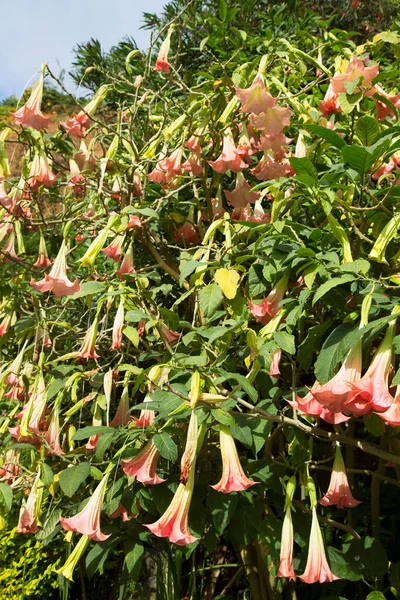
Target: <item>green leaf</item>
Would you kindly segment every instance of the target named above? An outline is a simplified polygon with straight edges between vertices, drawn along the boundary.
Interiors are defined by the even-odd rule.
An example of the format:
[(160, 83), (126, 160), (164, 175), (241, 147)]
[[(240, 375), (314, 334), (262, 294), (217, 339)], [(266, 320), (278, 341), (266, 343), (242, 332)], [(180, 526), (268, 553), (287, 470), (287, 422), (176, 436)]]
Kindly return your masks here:
[(223, 298), (223, 294), (221, 289), (218, 284), (214, 282), (206, 286), (199, 291), (199, 299), (200, 307), (203, 312), (206, 319), (208, 319), (212, 317), (222, 302)]
[(386, 600), (386, 598), (384, 594), (382, 592), (378, 591), (374, 591), (370, 593), (369, 593), (365, 600)]
[(213, 417), (220, 423), (224, 425), (229, 425), (227, 426), (235, 425), (235, 420), (233, 416), (227, 412), (219, 408), (215, 409), (212, 409), (211, 412)]
[(90, 463), (86, 462), (83, 462), (76, 466), (69, 467), (59, 473), (59, 480), (60, 486), (64, 494), (68, 496), (68, 497), (72, 497), (77, 490), (80, 485), (86, 480), (90, 473)]
[(380, 132), (379, 123), (372, 117), (366, 115), (359, 118), (356, 125), (356, 132), (361, 142), (364, 146), (368, 146), (374, 144)]
[(97, 281), (89, 281), (81, 284), (79, 291), (71, 295), (67, 296), (66, 301), (74, 300), (80, 298), (90, 295), (97, 294), (103, 292), (105, 288), (105, 284), (101, 282)]
[(323, 283), (318, 289), (314, 296), (312, 304), (314, 305), (328, 292), (332, 289), (338, 286), (349, 282), (354, 280), (356, 278), (352, 275), (345, 275), (338, 277), (333, 278)]
[(284, 331), (279, 331), (274, 333), (274, 339), (278, 346), (285, 352), (292, 355), (295, 354), (296, 349), (295, 348), (295, 340), (294, 336)]
[(154, 435), (153, 440), (155, 445), (159, 451), (162, 457), (173, 462), (177, 461), (178, 453), (178, 449), (176, 444), (172, 439), (170, 435), (165, 432), (161, 432)]
[(305, 125), (306, 129), (310, 131), (328, 142), (333, 146), (340, 149), (345, 145), (345, 141), (343, 139), (340, 135), (334, 131), (325, 127), (318, 125)]
[(363, 416), (363, 420), (366, 428), (368, 432), (377, 437), (380, 437), (384, 433), (386, 428), (385, 423), (376, 413), (370, 413), (372, 414), (367, 414)]
[(6, 513), (11, 510), (13, 497), (13, 492), (10, 486), (4, 482), (0, 482), (0, 506), (1, 512)]
[(313, 180), (317, 181), (318, 177), (318, 173), (315, 167), (311, 161), (307, 157), (300, 158), (294, 157), (290, 157), (289, 160), (292, 167), (297, 175), (307, 175), (313, 179)]
[(115, 436), (116, 431), (111, 432), (100, 436), (97, 442), (95, 452), (95, 461), (102, 462), (106, 451), (110, 446)]
[(138, 310), (134, 310), (128, 311), (125, 316), (125, 320), (129, 322), (139, 323), (142, 320), (148, 320), (149, 318), (147, 314), (142, 311)]
[(214, 525), (217, 535), (221, 536), (226, 528), (235, 512), (238, 502), (238, 494), (222, 494), (214, 490), (211, 490), (207, 498), (207, 503), (211, 512)]
[(341, 264), (338, 268), (342, 271), (347, 272), (361, 273), (365, 275), (370, 269), (370, 265), (369, 261), (361, 258), (354, 261)]
[(248, 284), (249, 294), (251, 298), (258, 296), (264, 293), (268, 287), (268, 283), (263, 274), (263, 264), (256, 263), (251, 266), (248, 272)]
[(344, 553), (333, 547), (329, 546), (327, 549), (328, 553), (329, 561), (332, 572), (338, 577), (345, 580), (352, 581), (358, 581), (362, 579), (362, 574), (357, 571), (350, 563), (345, 553)]
[(331, 320), (328, 320), (321, 324), (313, 326), (308, 329), (307, 337), (305, 339), (300, 345), (298, 349), (299, 363), (302, 368), (306, 371), (308, 371), (312, 363), (313, 356), (316, 351), (320, 349), (322, 338), (326, 331), (331, 325)]
[(131, 342), (135, 348), (138, 348), (140, 340), (139, 334), (136, 328), (135, 328), (131, 326), (125, 326), (123, 329), (123, 333)]
[(388, 568), (388, 559), (385, 549), (380, 542), (376, 541), (374, 538), (366, 536), (366, 538), (352, 541), (346, 554), (352, 566), (356, 568), (366, 579), (370, 580), (374, 578), (380, 579), (384, 576)]
[(349, 166), (362, 176), (367, 173), (374, 163), (374, 159), (370, 151), (363, 147), (355, 145), (349, 146), (345, 145), (341, 151), (343, 159)]
[(198, 330), (199, 335), (200, 335), (205, 338), (211, 343), (225, 335), (229, 330), (228, 328), (221, 326), (216, 326), (202, 331)]
[(350, 94), (343, 93), (339, 93), (339, 101), (341, 109), (344, 114), (348, 114), (352, 112), (362, 97), (362, 93)]
[(134, 582), (138, 579), (140, 572), (144, 555), (144, 547), (142, 543), (133, 542), (133, 548), (126, 552), (125, 557), (125, 562), (131, 581)]
[(54, 474), (51, 468), (48, 464), (44, 463), (42, 463), (40, 473), (40, 479), (47, 489), (52, 483), (54, 478)]
[(88, 426), (78, 430), (74, 435), (72, 439), (76, 441), (80, 441), (88, 438), (94, 435), (101, 435), (101, 434), (114, 432), (113, 428), (106, 426)]
[(227, 380), (234, 379), (239, 385), (243, 389), (253, 402), (257, 402), (258, 398), (258, 391), (254, 388), (246, 377), (240, 374), (227, 372), (223, 370), (220, 370), (221, 377), (216, 381), (221, 382)]
[(400, 385), (400, 367), (396, 372), (396, 373), (392, 381), (392, 385)]
[(219, 16), (222, 21), (225, 21), (227, 16), (227, 1), (225, 0), (220, 0), (219, 3)]

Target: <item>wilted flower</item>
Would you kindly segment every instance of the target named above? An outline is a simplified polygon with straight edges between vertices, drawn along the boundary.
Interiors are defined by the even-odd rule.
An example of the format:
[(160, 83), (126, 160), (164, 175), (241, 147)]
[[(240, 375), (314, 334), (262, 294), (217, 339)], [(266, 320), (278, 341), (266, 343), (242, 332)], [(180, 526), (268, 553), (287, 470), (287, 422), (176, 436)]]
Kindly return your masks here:
[(57, 297), (74, 294), (80, 290), (80, 286), (77, 277), (73, 283), (68, 278), (66, 272), (67, 267), (66, 262), (66, 243), (64, 239), (63, 241), (50, 273), (44, 277), (41, 281), (37, 282), (31, 279), (30, 284), (35, 290), (43, 293), (51, 290)]
[(328, 490), (320, 501), (320, 505), (327, 506), (337, 505), (338, 508), (347, 508), (356, 506), (360, 504), (360, 501), (355, 500), (351, 492), (348, 481), (345, 467), (339, 444), (336, 444), (335, 456), (331, 478)]
[(109, 473), (106, 473), (99, 484), (83, 510), (82, 510), (74, 516), (69, 518), (60, 517), (60, 523), (65, 530), (81, 533), (82, 535), (87, 536), (94, 541), (101, 542), (106, 540), (110, 536), (101, 533), (100, 522), (101, 509), (103, 502), (109, 475)]
[(161, 483), (166, 480), (161, 479), (156, 473), (157, 464), (160, 456), (160, 454), (152, 439), (132, 458), (127, 460), (122, 460), (121, 463), (124, 473), (130, 477), (134, 477), (142, 483), (154, 485)]
[(222, 475), (220, 480), (216, 485), (210, 486), (217, 491), (224, 493), (238, 492), (243, 491), (258, 483), (247, 478), (240, 463), (239, 457), (237, 451), (234, 440), (227, 426), (220, 424), (220, 443), (222, 462)]
[(43, 115), (40, 109), (42, 100), (44, 79), (42, 72), (41, 78), (33, 85), (30, 97), (24, 106), (23, 106), (13, 114), (14, 119), (16, 123), (24, 126), (31, 127), (38, 130), (45, 129), (48, 125), (50, 120), (50, 116), (46, 117)]

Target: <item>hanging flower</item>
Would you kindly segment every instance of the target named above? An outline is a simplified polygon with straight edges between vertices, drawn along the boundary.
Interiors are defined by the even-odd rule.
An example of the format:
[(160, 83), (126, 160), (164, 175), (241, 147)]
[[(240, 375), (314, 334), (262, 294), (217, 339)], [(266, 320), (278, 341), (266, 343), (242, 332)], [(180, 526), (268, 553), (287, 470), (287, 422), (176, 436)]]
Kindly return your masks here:
[(129, 410), (129, 392), (127, 387), (124, 387), (122, 392), (120, 401), (118, 406), (117, 411), (113, 419), (110, 423), (110, 427), (116, 427), (124, 425), (130, 422), (131, 418)]
[(57, 177), (51, 170), (49, 162), (46, 155), (42, 150), (37, 154), (36, 154), (32, 162), (27, 183), (32, 190), (37, 191), (42, 185), (47, 188), (52, 188), (55, 184)]
[(222, 152), (218, 158), (214, 161), (208, 161), (215, 172), (224, 173), (229, 170), (237, 172), (243, 169), (247, 168), (247, 164), (243, 161), (238, 152), (234, 142), (231, 130), (228, 128), (225, 133), (223, 139), (223, 147)]
[(51, 454), (60, 455), (64, 454), (60, 444), (60, 433), (59, 414), (60, 410), (61, 398), (56, 401), (55, 405), (49, 419), (48, 426), (47, 430), (45, 434), (45, 438), (47, 445), (46, 450), (46, 454)]
[(111, 243), (105, 248), (101, 250), (104, 254), (116, 262), (120, 262), (122, 257), (123, 248), (123, 244), (125, 237), (124, 235), (117, 235)]
[(193, 224), (187, 221), (187, 222), (173, 233), (173, 239), (179, 243), (185, 242), (188, 243), (200, 244), (200, 239), (198, 233)]
[(336, 444), (335, 456), (331, 478), (328, 490), (320, 501), (320, 505), (327, 506), (337, 505), (337, 508), (349, 508), (359, 505), (361, 502), (354, 499), (350, 489), (343, 459), (339, 444)]
[(266, 298), (264, 298), (261, 302), (257, 304), (249, 300), (249, 306), (251, 314), (255, 317), (256, 321), (266, 325), (272, 318), (276, 316), (279, 311), (279, 305), (285, 295), (289, 278), (289, 275), (284, 275), (277, 283)]
[(43, 485), (40, 480), (40, 470), (39, 470), (29, 494), (28, 499), (21, 507), (17, 527), (17, 532), (25, 534), (30, 533), (38, 533), (38, 526), (40, 525), (39, 516), (41, 501), (43, 493)]
[(73, 581), (73, 572), (77, 564), (82, 557), (86, 550), (90, 542), (90, 537), (83, 535), (85, 536), (81, 536), (78, 542), (71, 553), (68, 557), (66, 562), (61, 568), (56, 570), (55, 572), (62, 575), (71, 581)]
[(217, 491), (224, 493), (238, 492), (243, 491), (258, 483), (247, 478), (240, 463), (234, 440), (227, 426), (220, 424), (220, 443), (222, 462), (222, 475), (220, 481), (215, 485), (211, 487)]
[(312, 509), (312, 523), (309, 542), (308, 557), (306, 567), (304, 573), (298, 577), (305, 583), (311, 584), (316, 582), (323, 583), (327, 581), (331, 582), (339, 579), (331, 571), (326, 558), (325, 549), (315, 506)]
[(74, 516), (69, 518), (60, 517), (60, 523), (65, 530), (79, 533), (97, 542), (105, 541), (110, 536), (104, 534), (101, 532), (100, 521), (101, 509), (103, 502), (109, 475), (109, 473), (106, 473), (99, 484), (83, 510)]
[(122, 344), (122, 330), (124, 322), (124, 305), (121, 297), (117, 312), (115, 318), (113, 326), (112, 337), (112, 344), (111, 349), (116, 350), (120, 349)]
[(243, 175), (240, 171), (236, 177), (236, 184), (235, 189), (231, 192), (227, 190), (224, 190), (225, 195), (229, 205), (235, 208), (244, 208), (249, 204), (253, 204), (259, 199), (260, 195), (258, 192), (251, 192), (251, 187), (249, 183), (245, 180)]
[(158, 55), (155, 67), (155, 70), (159, 72), (164, 72), (168, 74), (170, 73), (170, 65), (168, 61), (168, 56), (170, 48), (171, 36), (175, 27), (172, 24), (169, 28), (167, 35), (165, 39), (161, 45)]
[(7, 450), (5, 455), (4, 462), (0, 467), (0, 480), (8, 483), (12, 483), (14, 481), (20, 470), (19, 463), (19, 456), (15, 449), (12, 449)]
[(191, 152), (188, 157), (186, 161), (182, 164), (182, 168), (187, 172), (195, 176), (202, 174), (203, 170), (203, 166), (202, 166), (200, 154), (195, 152)]
[(348, 421), (351, 418), (339, 412), (337, 413), (332, 412), (328, 409), (324, 408), (314, 397), (310, 391), (304, 398), (300, 398), (297, 394), (296, 401), (288, 401), (288, 403), (300, 413), (307, 416), (320, 417), (327, 422), (333, 424), (337, 424)]
[(155, 485), (161, 483), (166, 480), (160, 478), (156, 473), (156, 470), (160, 454), (152, 439), (132, 458), (127, 460), (122, 460), (121, 463), (124, 473), (130, 477), (135, 477), (140, 483)]
[(99, 355), (96, 353), (95, 348), (98, 326), (98, 317), (96, 316), (92, 324), (87, 331), (82, 344), (81, 349), (74, 355), (77, 357), (83, 359), (94, 359), (99, 358)]
[(80, 290), (80, 286), (77, 277), (73, 283), (68, 278), (66, 272), (67, 267), (66, 260), (66, 243), (64, 239), (50, 273), (44, 277), (41, 281), (37, 282), (31, 279), (30, 284), (35, 290), (43, 293), (51, 290), (57, 297), (74, 294)]
[(68, 134), (81, 138), (85, 136), (88, 128), (90, 124), (90, 119), (83, 111), (70, 117), (65, 121), (60, 123)]
[(281, 540), (280, 563), (277, 577), (284, 577), (295, 581), (296, 578), (293, 563), (293, 527), (291, 511), (292, 511), (292, 502), (296, 486), (296, 476), (292, 476), (287, 483), (286, 491), (285, 508), (284, 506), (285, 513), (282, 531)]
[(39, 250), (38, 257), (36, 261), (33, 266), (40, 268), (46, 268), (50, 266), (52, 264), (50, 259), (48, 257), (46, 244), (45, 239), (42, 234), (40, 235)]
[(236, 94), (239, 99), (242, 106), (241, 109), (243, 112), (256, 114), (257, 115), (266, 111), (266, 110), (275, 106), (276, 100), (266, 90), (263, 76), (259, 73), (258, 73), (249, 88), (242, 89), (236, 86)]
[(130, 274), (135, 272), (133, 256), (133, 248), (131, 244), (126, 252), (120, 267), (116, 272), (116, 275), (122, 279), (123, 275)]
[(45, 129), (48, 125), (50, 120), (50, 116), (46, 117), (43, 115), (40, 109), (42, 100), (44, 83), (43, 72), (41, 78), (33, 85), (30, 97), (24, 106), (23, 106), (13, 114), (15, 122), (26, 127), (31, 127), (37, 130)]
[(400, 427), (400, 386), (397, 386), (393, 402), (389, 409), (383, 412), (377, 413), (380, 418), (384, 420), (386, 424), (395, 427)]
[(276, 347), (272, 354), (272, 358), (270, 367), (269, 374), (272, 377), (279, 377), (280, 375), (279, 365), (280, 363), (282, 351), (280, 347)]

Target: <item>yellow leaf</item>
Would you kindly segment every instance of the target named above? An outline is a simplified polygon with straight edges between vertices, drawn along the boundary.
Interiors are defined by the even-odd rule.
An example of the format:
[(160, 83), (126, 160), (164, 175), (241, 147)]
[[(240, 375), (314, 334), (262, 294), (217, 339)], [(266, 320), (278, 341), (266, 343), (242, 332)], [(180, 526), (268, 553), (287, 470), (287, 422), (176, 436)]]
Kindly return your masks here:
[(235, 298), (237, 292), (238, 284), (240, 276), (236, 271), (231, 269), (221, 268), (216, 271), (215, 275), (215, 279), (217, 283), (221, 289), (226, 298), (231, 299)]

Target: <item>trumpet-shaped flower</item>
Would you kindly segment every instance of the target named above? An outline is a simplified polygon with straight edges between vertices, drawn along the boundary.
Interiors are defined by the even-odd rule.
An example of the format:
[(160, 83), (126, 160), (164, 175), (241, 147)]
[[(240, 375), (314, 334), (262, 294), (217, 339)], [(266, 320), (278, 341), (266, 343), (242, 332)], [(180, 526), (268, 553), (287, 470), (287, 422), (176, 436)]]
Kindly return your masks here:
[(59, 419), (60, 405), (57, 400), (54, 408), (50, 416), (47, 430), (45, 434), (45, 439), (47, 444), (46, 451), (47, 454), (54, 454), (59, 455), (64, 454), (60, 444), (60, 428)]
[(251, 170), (252, 175), (254, 175), (258, 180), (263, 181), (277, 178), (282, 177), (293, 174), (293, 171), (290, 164), (287, 160), (283, 161), (282, 163), (278, 162), (275, 156), (271, 155), (271, 151), (267, 151), (256, 167)]
[(41, 185), (50, 188), (54, 186), (58, 176), (54, 174), (51, 170), (49, 162), (45, 153), (41, 151), (40, 153), (35, 155), (30, 169), (28, 181), (29, 186), (32, 190), (37, 191)]
[(173, 239), (179, 243), (183, 242), (196, 244), (200, 243), (200, 239), (198, 233), (193, 224), (188, 221), (173, 233)]
[(74, 516), (69, 518), (60, 517), (60, 523), (65, 530), (79, 533), (95, 541), (100, 542), (105, 541), (109, 536), (102, 533), (100, 523), (101, 508), (103, 503), (104, 497), (109, 476), (108, 472), (104, 476), (86, 505), (83, 510), (82, 510)]
[(298, 577), (305, 583), (311, 584), (316, 582), (323, 583), (327, 581), (331, 582), (340, 579), (331, 572), (326, 556), (322, 535), (319, 524), (315, 505), (312, 509), (312, 522), (309, 542), (308, 557), (304, 574)]
[(134, 477), (142, 483), (154, 485), (161, 483), (166, 480), (161, 478), (156, 474), (156, 470), (160, 454), (153, 441), (151, 439), (133, 458), (121, 461), (123, 472), (130, 477)]
[(64, 240), (49, 274), (44, 277), (41, 281), (37, 282), (31, 279), (30, 284), (35, 290), (43, 293), (51, 290), (57, 297), (74, 294), (80, 290), (80, 286), (77, 277), (73, 283), (68, 278), (66, 272), (67, 267), (66, 260), (66, 242)]
[(40, 268), (45, 268), (49, 267), (52, 263), (48, 256), (45, 238), (41, 235), (40, 237), (38, 257), (36, 261), (33, 266)]
[(257, 115), (275, 106), (276, 100), (266, 90), (263, 77), (260, 73), (258, 73), (249, 88), (242, 89), (236, 86), (236, 94), (242, 106), (241, 109), (243, 112), (256, 114)]
[(200, 154), (192, 151), (186, 161), (182, 164), (182, 168), (187, 172), (191, 173), (193, 175), (201, 175), (203, 171), (203, 167), (201, 161)]
[(333, 424), (337, 424), (348, 421), (351, 418), (341, 413), (334, 413), (322, 406), (314, 397), (310, 391), (303, 399), (297, 395), (296, 401), (288, 401), (288, 403), (300, 413), (307, 416), (320, 417), (327, 422)]
[(258, 192), (251, 192), (251, 187), (249, 183), (245, 180), (243, 174), (239, 172), (236, 178), (236, 185), (233, 191), (224, 190), (225, 195), (229, 205), (235, 208), (245, 208), (249, 204), (253, 204), (259, 199), (260, 195)]
[(23, 106), (13, 114), (14, 119), (16, 123), (27, 127), (31, 127), (38, 130), (45, 129), (48, 125), (50, 120), (50, 116), (46, 117), (43, 115), (40, 109), (42, 100), (44, 79), (42, 75), (32, 88), (30, 97), (24, 106)]
[(389, 408), (389, 409), (381, 413), (377, 413), (380, 418), (384, 420), (386, 424), (395, 427), (400, 427), (400, 386), (397, 386), (393, 402)]
[(105, 248), (101, 250), (104, 254), (116, 262), (120, 262), (122, 257), (122, 252), (123, 244), (125, 237), (124, 235), (117, 235), (111, 243)]
[(220, 480), (216, 485), (210, 486), (217, 491), (224, 493), (238, 492), (243, 491), (258, 483), (247, 478), (240, 463), (239, 457), (237, 451), (234, 440), (228, 427), (220, 424), (220, 445), (222, 461), (222, 475)]
[(170, 73), (170, 65), (168, 61), (168, 56), (170, 48), (171, 36), (174, 28), (171, 26), (168, 31), (168, 33), (165, 39), (162, 43), (159, 51), (158, 56), (156, 61), (155, 70), (159, 72), (164, 72), (168, 74)]
[(362, 346), (360, 339), (349, 352), (342, 366), (338, 372), (330, 381), (323, 385), (321, 385), (316, 381), (311, 390), (313, 397), (324, 407), (335, 413), (343, 412), (344, 405), (348, 399), (351, 392), (351, 388), (349, 384), (358, 382), (361, 378), (362, 360)]
[(343, 459), (339, 445), (336, 446), (335, 456), (331, 478), (328, 490), (320, 501), (320, 505), (327, 506), (337, 505), (338, 508), (348, 508), (356, 506), (360, 504), (360, 501), (355, 500), (350, 489)]
[(249, 305), (250, 311), (255, 318), (257, 322), (264, 324), (268, 323), (272, 318), (276, 316), (279, 311), (279, 305), (285, 295), (288, 283), (289, 277), (288, 275), (284, 275), (277, 283), (266, 298), (265, 298), (258, 304), (249, 301)]
[(20, 470), (19, 463), (19, 456), (15, 449), (12, 449), (7, 450), (5, 455), (4, 462), (0, 467), (0, 480), (5, 481), (11, 483), (15, 479), (18, 474)]
[(345, 84), (360, 81), (354, 92), (364, 91), (367, 88), (372, 88), (372, 80), (379, 74), (379, 64), (376, 64), (369, 67), (366, 67), (362, 59), (353, 55), (344, 74), (338, 74), (331, 78), (331, 85), (334, 93), (337, 95), (341, 93), (347, 93)]
[(154, 523), (145, 525), (155, 536), (168, 538), (170, 542), (179, 545), (184, 545), (192, 543), (198, 539), (190, 533), (188, 522), (188, 515), (193, 494), (195, 462), (193, 462), (186, 484), (180, 483), (169, 506), (161, 517)]
[(138, 418), (134, 416), (134, 420), (137, 427), (147, 427), (151, 425), (154, 421), (155, 416), (155, 412), (153, 410), (147, 409), (142, 409), (140, 413)]
[(280, 375), (280, 371), (279, 366), (281, 358), (282, 351), (279, 347), (274, 350), (272, 354), (272, 358), (270, 367), (269, 374), (272, 377), (279, 377)]
[(17, 527), (17, 532), (25, 534), (30, 533), (37, 533), (40, 524), (39, 515), (41, 500), (43, 493), (43, 485), (40, 481), (40, 470), (39, 470), (29, 494), (28, 499), (21, 507)]
[(65, 121), (61, 123), (66, 132), (73, 136), (77, 137), (82, 138), (86, 135), (87, 129), (90, 124), (90, 119), (83, 111), (70, 117)]
[(236, 172), (240, 171), (243, 169), (247, 168), (247, 164), (242, 159), (236, 147), (233, 138), (232, 133), (229, 128), (224, 135), (223, 140), (223, 147), (220, 156), (214, 161), (208, 161), (215, 172), (224, 173), (229, 170)]
[(85, 536), (81, 536), (78, 542), (71, 553), (68, 557), (66, 562), (61, 568), (56, 570), (56, 573), (60, 574), (71, 581), (73, 581), (73, 572), (77, 564), (82, 557), (88, 546), (90, 542), (90, 537), (83, 535)]
[(77, 357), (83, 359), (94, 359), (99, 358), (99, 355), (96, 353), (95, 348), (98, 326), (98, 317), (96, 316), (92, 324), (87, 331), (84, 338), (81, 348), (75, 355)]
[(124, 275), (131, 274), (135, 272), (134, 264), (133, 251), (132, 243), (126, 252), (121, 264), (120, 268), (116, 271), (116, 275), (122, 279)]
[(256, 129), (262, 131), (266, 135), (276, 135), (281, 133), (285, 127), (290, 125), (291, 111), (288, 107), (273, 106), (266, 109), (265, 112), (256, 115), (254, 114), (250, 115), (250, 124)]
[(294, 581), (296, 577), (293, 564), (293, 543), (294, 539), (293, 532), (293, 525), (290, 505), (288, 505), (285, 512), (284, 520), (282, 530), (281, 540), (280, 563), (277, 577), (289, 578), (289, 579)]
[(110, 423), (110, 427), (116, 427), (127, 424), (131, 421), (131, 417), (129, 411), (129, 395), (128, 388), (125, 386), (122, 392), (120, 401), (118, 406), (117, 411), (113, 419)]
[(122, 342), (122, 330), (124, 322), (124, 306), (123, 302), (121, 298), (117, 312), (114, 321), (112, 335), (112, 344), (111, 349), (117, 350), (121, 348)]

